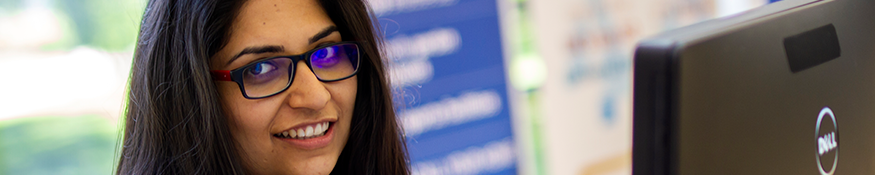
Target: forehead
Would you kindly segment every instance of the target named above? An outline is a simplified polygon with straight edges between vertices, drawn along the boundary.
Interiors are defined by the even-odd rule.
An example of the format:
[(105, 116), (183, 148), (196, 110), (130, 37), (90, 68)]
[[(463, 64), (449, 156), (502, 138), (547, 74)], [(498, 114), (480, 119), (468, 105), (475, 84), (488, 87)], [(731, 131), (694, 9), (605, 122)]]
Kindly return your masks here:
[(308, 39), (326, 27), (334, 25), (319, 3), (314, 0), (247, 0), (242, 6), (231, 27), (228, 43), (217, 56), (225, 55), (225, 57), (232, 52), (238, 52), (244, 48), (250, 46), (273, 45), (282, 45), (288, 52), (303, 52), (309, 44)]

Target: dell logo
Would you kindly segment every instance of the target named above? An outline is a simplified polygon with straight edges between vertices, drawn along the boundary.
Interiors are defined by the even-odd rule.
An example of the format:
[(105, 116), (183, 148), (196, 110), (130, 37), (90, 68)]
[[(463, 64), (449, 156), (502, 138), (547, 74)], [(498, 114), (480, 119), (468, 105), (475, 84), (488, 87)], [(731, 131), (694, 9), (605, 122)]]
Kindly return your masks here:
[(832, 110), (828, 107), (821, 108), (821, 110), (817, 118), (815, 134), (816, 154), (817, 165), (821, 175), (833, 175), (838, 161), (839, 147), (839, 135), (836, 118)]
[(818, 145), (818, 151), (821, 156), (837, 147), (837, 143), (836, 143), (834, 138), (835, 133), (834, 132), (830, 132), (830, 133), (820, 137), (817, 139)]

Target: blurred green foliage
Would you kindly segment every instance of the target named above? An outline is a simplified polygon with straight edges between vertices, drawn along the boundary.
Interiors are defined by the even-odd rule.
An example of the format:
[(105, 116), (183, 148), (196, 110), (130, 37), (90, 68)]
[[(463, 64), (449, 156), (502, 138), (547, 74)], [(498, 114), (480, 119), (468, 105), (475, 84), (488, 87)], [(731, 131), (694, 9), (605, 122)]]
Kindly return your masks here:
[(0, 174), (29, 175), (42, 175), (111, 174), (115, 167), (117, 141), (119, 130), (115, 121), (107, 118), (93, 115), (75, 117), (29, 117), (0, 121)]
[[(71, 117), (48, 116), (44, 117), (29, 117), (5, 120), (0, 120), (0, 175), (11, 174), (17, 175), (44, 174), (62, 175), (71, 174), (111, 174), (115, 167), (117, 156), (117, 141), (120, 131), (116, 121), (95, 115)], [(11, 17), (31, 8), (40, 8), (49, 9), (58, 20), (62, 37), (53, 43), (41, 46), (43, 51), (68, 50), (81, 46), (96, 48), (112, 52), (117, 51), (131, 51), (135, 45), (140, 22), (147, 0), (0, 0), (0, 17)]]
[(4, 11), (13, 9), (17, 9), (21, 8), (23, 0), (0, 0), (0, 12), (4, 12)]
[[(120, 131), (116, 121), (95, 115), (72, 117), (49, 116), (41, 117), (30, 117), (0, 120), (0, 175), (38, 175), (111, 174), (115, 168), (117, 157), (117, 143)], [(68, 50), (81, 46), (96, 48), (112, 52), (123, 51), (131, 51), (135, 45), (140, 22), (147, 0), (0, 0), (0, 17), (12, 17), (30, 8), (41, 8), (51, 10), (53, 15), (58, 19), (61, 33), (60, 40), (40, 47), (42, 51)]]
[(59, 20), (62, 37), (59, 41), (42, 46), (41, 50), (68, 50), (83, 45), (110, 51), (126, 51), (131, 50), (136, 42), (137, 34), (147, 0), (0, 0), (0, 15), (13, 15), (24, 10), (34, 4), (45, 4), (51, 9)]
[(76, 42), (68, 43), (72, 45), (88, 45), (94, 47), (112, 51), (122, 50), (132, 48), (136, 41), (139, 26), (146, 3), (145, 0), (54, 0), (53, 4), (59, 11), (64, 13), (72, 23), (71, 28), (75, 36)]

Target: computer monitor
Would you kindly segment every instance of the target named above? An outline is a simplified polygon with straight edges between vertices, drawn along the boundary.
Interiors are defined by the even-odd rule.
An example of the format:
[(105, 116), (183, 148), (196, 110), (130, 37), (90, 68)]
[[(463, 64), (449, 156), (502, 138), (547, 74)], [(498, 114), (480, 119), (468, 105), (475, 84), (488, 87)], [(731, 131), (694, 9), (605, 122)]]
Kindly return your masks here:
[(875, 174), (875, 0), (784, 0), (734, 16), (712, 20), (663, 33), (640, 42), (634, 55), (633, 150), (633, 174), (791, 174), (796, 175), (815, 174)]

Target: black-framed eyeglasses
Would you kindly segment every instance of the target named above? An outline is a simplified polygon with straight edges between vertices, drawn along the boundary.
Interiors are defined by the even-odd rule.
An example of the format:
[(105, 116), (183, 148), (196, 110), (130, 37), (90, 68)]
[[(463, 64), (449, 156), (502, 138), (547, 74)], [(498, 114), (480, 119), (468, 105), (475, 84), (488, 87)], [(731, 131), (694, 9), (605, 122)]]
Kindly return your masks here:
[(330, 82), (343, 80), (353, 76), (357, 73), (360, 61), (359, 43), (354, 42), (341, 42), (319, 47), (300, 55), (284, 56), (279, 56), (261, 59), (248, 64), (242, 67), (232, 70), (212, 70), (211, 73), (215, 80), (224, 81), (234, 81), (239, 85), (241, 92), (246, 99), (257, 99), (269, 97), (280, 93), (289, 88), (294, 79), (295, 69), (298, 62), (304, 60), (309, 69), (316, 75), (317, 79), (323, 82)]

